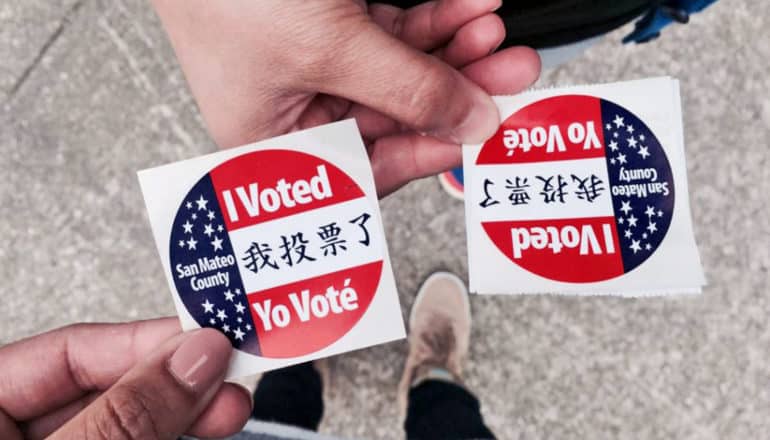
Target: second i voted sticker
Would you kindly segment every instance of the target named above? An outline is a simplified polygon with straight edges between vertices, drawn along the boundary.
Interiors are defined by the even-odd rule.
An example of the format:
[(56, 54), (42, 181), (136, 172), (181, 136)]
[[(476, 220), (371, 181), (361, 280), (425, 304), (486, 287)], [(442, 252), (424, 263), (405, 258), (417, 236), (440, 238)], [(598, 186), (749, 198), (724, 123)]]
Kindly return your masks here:
[(184, 330), (205, 327), (217, 329), (227, 336), (237, 351), (228, 377), (236, 377), (335, 354), (404, 337), (404, 330), (368, 158), (354, 122), (345, 121), (141, 172), (139, 176), (160, 255)]
[(465, 192), (468, 229), (471, 290), (481, 293), (566, 293), (638, 295), (699, 291), (704, 281), (690, 223), (678, 88), (678, 83), (667, 77), (649, 80), (531, 92), (514, 97), (496, 98), (504, 121), (496, 134), (482, 145), (468, 146), (464, 151)]

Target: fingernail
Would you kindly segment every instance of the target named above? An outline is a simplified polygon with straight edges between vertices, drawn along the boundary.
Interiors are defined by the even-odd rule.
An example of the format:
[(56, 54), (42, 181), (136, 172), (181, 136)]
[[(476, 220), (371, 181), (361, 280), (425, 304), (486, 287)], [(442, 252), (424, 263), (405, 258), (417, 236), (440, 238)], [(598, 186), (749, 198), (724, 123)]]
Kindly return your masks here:
[(500, 0), (494, 4), (491, 9), (491, 12), (493, 12), (500, 8), (503, 4), (503, 0)]
[(453, 130), (454, 137), (461, 143), (474, 144), (483, 142), (495, 134), (498, 128), (500, 123), (498, 110), (490, 98), (486, 98), (482, 102), (478, 102), (468, 114), (464, 120)]
[(228, 366), (232, 348), (226, 337), (217, 331), (210, 330), (197, 330), (191, 333), (177, 349), (168, 361), (168, 370), (180, 383), (198, 393), (202, 393), (221, 381)]

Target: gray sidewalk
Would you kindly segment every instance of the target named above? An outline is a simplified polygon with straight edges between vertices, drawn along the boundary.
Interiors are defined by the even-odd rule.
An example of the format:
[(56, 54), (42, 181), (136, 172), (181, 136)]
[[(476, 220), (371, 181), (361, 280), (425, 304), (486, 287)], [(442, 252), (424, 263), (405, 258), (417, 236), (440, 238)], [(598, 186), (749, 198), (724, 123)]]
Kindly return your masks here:
[[(686, 25), (669, 28), (658, 42), (621, 48), (618, 41), (628, 29), (614, 33), (570, 64), (545, 73), (539, 85), (562, 85), (670, 75), (681, 79), (692, 213), (699, 246), (710, 283), (701, 297), (637, 299), (551, 297), (473, 297), (472, 303), (475, 322), (467, 384), (479, 394), (487, 420), (502, 439), (605, 439), (751, 439), (767, 437), (770, 421), (770, 183), (770, 3), (748, 0), (724, 0)], [(145, 0), (0, 0), (0, 173), (3, 177), (0, 208), (0, 344), (71, 322), (128, 320), (172, 314), (172, 305), (151, 236), (135, 174), (138, 169), (194, 156), (213, 150), (159, 23)], [(420, 282), (437, 268), (467, 275), (463, 205), (447, 197), (433, 178), (416, 182), (381, 202), (404, 312), (408, 310)], [(334, 358), (324, 432), (367, 438), (399, 438), (394, 393), (407, 347), (398, 342)]]

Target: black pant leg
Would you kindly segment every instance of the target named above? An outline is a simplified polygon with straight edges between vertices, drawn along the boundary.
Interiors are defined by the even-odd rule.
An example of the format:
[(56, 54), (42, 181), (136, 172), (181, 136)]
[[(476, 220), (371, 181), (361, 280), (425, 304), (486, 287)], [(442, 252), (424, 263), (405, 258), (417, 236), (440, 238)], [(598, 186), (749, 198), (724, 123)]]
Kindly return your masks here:
[(408, 407), (405, 428), (407, 439), (495, 439), (494, 435), (485, 425), (481, 414), (479, 400), (464, 388), (451, 382), (439, 380), (426, 380), (410, 390)]
[(274, 422), (299, 427), (310, 430), (317, 430), (323, 415), (323, 391), (321, 378), (317, 370), (309, 362), (265, 373), (260, 380), (254, 394), (254, 408), (251, 416), (257, 420)]

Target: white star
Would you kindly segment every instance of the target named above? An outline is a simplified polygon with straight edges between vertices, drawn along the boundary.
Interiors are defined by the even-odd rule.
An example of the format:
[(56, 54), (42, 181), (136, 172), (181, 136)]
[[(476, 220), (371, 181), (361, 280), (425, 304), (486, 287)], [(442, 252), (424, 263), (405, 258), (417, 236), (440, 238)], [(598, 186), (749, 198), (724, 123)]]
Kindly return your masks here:
[(638, 154), (644, 159), (646, 159), (651, 154), (648, 152), (648, 148), (647, 146), (643, 146), (639, 148)]
[(229, 290), (228, 290), (224, 292), (225, 299), (232, 302), (234, 297), (234, 294)]
[(627, 220), (630, 227), (635, 227), (638, 219), (632, 214)]
[(632, 240), (632, 244), (630, 245), (630, 249), (634, 251), (634, 254), (641, 250), (640, 243), (640, 241), (634, 240)]
[(245, 305), (244, 307), (242, 303), (237, 303), (235, 306), (237, 312), (241, 314), (243, 314), (245, 309)]
[(209, 301), (207, 298), (206, 300), (202, 305), (205, 311), (205, 313), (213, 313), (213, 304), (209, 302)]
[(185, 242), (184, 240), (180, 240), (179, 242), (179, 246), (183, 248), (185, 246)]
[(612, 125), (609, 123), (607, 123), (605, 127), (606, 127), (606, 131), (607, 129), (608, 131), (612, 129)]
[(615, 120), (614, 118), (613, 122), (618, 128), (625, 125), (624, 122), (624, 118), (623, 118), (618, 115), (616, 115)]
[(234, 330), (234, 338), (242, 341), (245, 334), (245, 333), (240, 330), (240, 327), (239, 327)]
[(610, 161), (610, 162), (613, 166), (616, 162), (615, 158), (611, 158)]
[(648, 205), (645, 211), (645, 214), (649, 217), (651, 217), (655, 215), (655, 211), (654, 207)]
[(642, 234), (642, 238), (645, 239), (649, 238), (648, 237), (648, 235), (646, 232)]
[(244, 320), (240, 317), (236, 317), (238, 318), (236, 319), (238, 323), (242, 323), (243, 321)]
[(663, 212), (662, 210), (658, 210), (658, 214), (657, 212), (658, 217), (662, 217), (663, 216)]
[(235, 293), (238, 295), (240, 295), (241, 291), (239, 288), (235, 288)]
[(629, 134), (633, 134), (634, 130), (634, 127), (633, 126), (629, 124), (627, 127), (627, 131)]
[(197, 214), (195, 213), (194, 212), (191, 216), (192, 219), (195, 220), (197, 219)]
[(186, 223), (181, 226), (184, 228), (184, 233), (192, 233), (192, 231), (193, 225), (188, 222), (190, 221), (186, 221)]
[(645, 245), (645, 249), (649, 251), (650, 249), (651, 251), (652, 246), (648, 243)]
[(187, 241), (188, 249), (189, 250), (196, 249), (197, 241), (192, 237)]
[(621, 217), (619, 218), (618, 219), (618, 223), (620, 224), (624, 224), (624, 219), (625, 218)]
[(615, 140), (611, 140), (609, 144), (609, 148), (613, 151), (617, 151), (618, 150), (618, 146), (616, 141)]
[(626, 164), (627, 162), (625, 154), (619, 154), (617, 158), (618, 162), (622, 164)]
[(227, 316), (224, 310), (222, 309), (217, 309), (217, 312), (216, 317), (222, 321), (224, 321), (227, 317)]
[(207, 216), (209, 220), (213, 220), (215, 216), (215, 213), (212, 211), (208, 211), (208, 212)]
[(630, 201), (622, 201), (622, 206), (620, 209), (626, 216), (630, 210), (631, 211), (632, 211), (632, 207), (630, 205)]
[(249, 324), (247, 324), (246, 327), (247, 331), (250, 331), (252, 328), (253, 327)]
[(220, 238), (215, 236), (214, 240), (211, 243), (215, 251), (218, 250), (223, 250), (222, 243), (224, 242)]
[(619, 136), (620, 135), (616, 132), (614, 132), (613, 135), (614, 138), (618, 138)]
[(625, 238), (631, 238), (632, 236), (632, 232), (630, 230), (626, 230), (624, 234)]
[(650, 233), (653, 233), (657, 231), (656, 223), (654, 222), (649, 222), (649, 223), (646, 229), (649, 230)]
[(191, 209), (192, 207), (192, 203), (188, 201), (187, 203), (186, 201), (186, 205), (185, 205), (187, 209)]
[(632, 136), (633, 137), (627, 138), (628, 146), (633, 149), (635, 149), (637, 145), (637, 143), (636, 139)]
[(209, 237), (213, 234), (214, 231), (211, 224), (207, 224), (204, 228), (204, 232), (203, 233)]
[(209, 321), (209, 322), (211, 325), (215, 325), (216, 322), (214, 318), (211, 318)]
[(224, 229), (222, 225), (218, 225), (217, 230), (218, 232), (222, 232)]
[(642, 134), (640, 134), (639, 137), (640, 141), (645, 141), (645, 136)]
[(198, 210), (205, 210), (208, 202), (206, 199), (204, 199), (202, 195), (201, 195), (199, 199), (195, 201)]
[(230, 326), (228, 324), (224, 324), (222, 328), (224, 332), (225, 333), (229, 333), (230, 329)]

